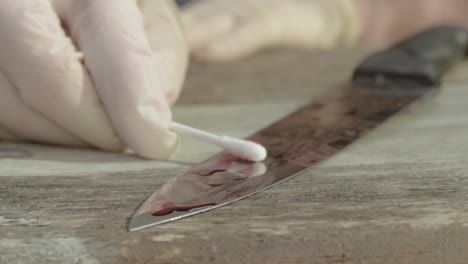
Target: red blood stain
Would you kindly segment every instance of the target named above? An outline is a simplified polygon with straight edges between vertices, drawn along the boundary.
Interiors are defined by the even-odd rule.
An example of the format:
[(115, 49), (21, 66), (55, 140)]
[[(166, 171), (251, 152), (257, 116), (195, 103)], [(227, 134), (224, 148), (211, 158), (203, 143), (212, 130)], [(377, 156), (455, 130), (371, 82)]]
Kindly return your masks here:
[(354, 116), (355, 115), (359, 112), (358, 111), (357, 109), (351, 109), (348, 111), (344, 113), (347, 115)]
[(216, 205), (216, 203), (208, 202), (209, 203), (192, 204), (186, 205), (182, 204), (178, 204), (171, 202), (168, 201), (162, 204), (161, 205), (161, 209), (152, 212), (152, 215), (156, 216), (160, 216), (169, 214), (175, 211), (188, 211), (192, 209), (199, 208), (207, 206), (212, 206)]
[(211, 187), (218, 187), (224, 185), (224, 183), (209, 183), (207, 184)]
[(315, 110), (319, 110), (325, 107), (325, 104), (324, 103), (317, 102), (313, 103), (310, 107), (310, 108)]

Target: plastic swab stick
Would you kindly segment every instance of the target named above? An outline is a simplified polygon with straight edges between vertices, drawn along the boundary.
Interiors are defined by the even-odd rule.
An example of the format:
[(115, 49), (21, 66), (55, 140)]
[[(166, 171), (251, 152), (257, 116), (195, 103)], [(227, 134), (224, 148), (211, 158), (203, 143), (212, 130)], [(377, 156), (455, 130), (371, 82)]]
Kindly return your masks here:
[(225, 136), (219, 136), (214, 134), (181, 124), (174, 122), (171, 125), (172, 130), (181, 133), (185, 134), (216, 145), (220, 147), (229, 153), (235, 156), (248, 160), (257, 162), (262, 161), (267, 157), (267, 152), (265, 148), (259, 144), (251, 141), (243, 140), (229, 137)]

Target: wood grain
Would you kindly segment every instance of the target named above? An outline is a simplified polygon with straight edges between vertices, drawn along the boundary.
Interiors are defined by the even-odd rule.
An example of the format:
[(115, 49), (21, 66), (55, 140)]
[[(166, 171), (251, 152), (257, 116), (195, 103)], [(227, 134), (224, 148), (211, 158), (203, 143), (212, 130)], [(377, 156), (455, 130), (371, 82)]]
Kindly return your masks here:
[[(0, 263), (276, 263), (465, 263), (468, 258), (468, 107), (468, 63), (459, 66), (449, 74), (440, 93), (414, 105), (342, 153), (299, 176), (272, 189), (232, 205), (190, 218), (138, 232), (127, 233), (126, 226), (133, 211), (146, 197), (172, 177), (185, 170), (189, 163), (198, 162), (216, 152), (216, 148), (186, 138), (177, 162), (145, 161), (129, 155), (112, 154), (89, 150), (74, 150), (36, 145), (0, 143)], [(190, 71), (186, 89), (175, 109), (176, 120), (218, 133), (244, 137), (313, 99), (318, 94), (346, 80), (352, 68), (366, 52), (348, 50), (317, 54), (283, 51), (260, 55), (245, 61), (223, 65), (193, 65)]]

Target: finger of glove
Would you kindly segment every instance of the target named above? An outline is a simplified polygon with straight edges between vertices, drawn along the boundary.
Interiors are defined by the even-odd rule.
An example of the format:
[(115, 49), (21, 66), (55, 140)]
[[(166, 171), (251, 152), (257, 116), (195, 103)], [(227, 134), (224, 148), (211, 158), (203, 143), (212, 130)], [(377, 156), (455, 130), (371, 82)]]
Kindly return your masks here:
[[(14, 136), (13, 138), (20, 138), (27, 140), (46, 143), (74, 146), (84, 146), (85, 143), (74, 137), (61, 128), (57, 126), (37, 112), (24, 105), (18, 92), (1, 71), (0, 74), (0, 124), (10, 132), (9, 134)], [(3, 138), (6, 139), (12, 139), (11, 135), (9, 138)]]
[(142, 16), (135, 1), (127, 0), (95, 0), (93, 1), (75, 1), (68, 13), (67, 18), (73, 36), (85, 55), (85, 63), (90, 71), (97, 90), (110, 116), (113, 125), (119, 135), (129, 147), (139, 155), (148, 158), (158, 158), (165, 159), (170, 157), (176, 152), (178, 140), (177, 135), (169, 130), (171, 118), (171, 112), (166, 98), (161, 76), (164, 72), (163, 66), (155, 62), (155, 57), (150, 45), (144, 28)]
[(199, 60), (210, 62), (222, 62), (236, 60), (250, 55), (259, 50), (276, 44), (276, 40), (274, 35), (262, 21), (254, 19), (250, 19), (238, 25), (231, 31), (215, 39), (205, 46), (193, 52), (195, 57)]
[(177, 100), (182, 88), (188, 63), (188, 49), (187, 44), (180, 20), (177, 15), (177, 8), (172, 0), (164, 0), (160, 1), (148, 0), (139, 0), (138, 4), (143, 16), (145, 27), (155, 61), (155, 71), (161, 70), (162, 85), (165, 91), (168, 101), (172, 104)]
[(71, 40), (66, 36), (59, 20), (49, 0), (19, 0), (11, 1), (1, 0), (0, 5), (0, 35), (4, 36), (0, 48), (0, 67), (15, 86), (24, 104), (40, 113), (48, 119), (64, 129), (69, 133), (91, 145), (108, 150), (122, 150), (122, 145), (116, 136), (93, 88), (89, 77), (80, 60), (80, 55), (76, 50)]

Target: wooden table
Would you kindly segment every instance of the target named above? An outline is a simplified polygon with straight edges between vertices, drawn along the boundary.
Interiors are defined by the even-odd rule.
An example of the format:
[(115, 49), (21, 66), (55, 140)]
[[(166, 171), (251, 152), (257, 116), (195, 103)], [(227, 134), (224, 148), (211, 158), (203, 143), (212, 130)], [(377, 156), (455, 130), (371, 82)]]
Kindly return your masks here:
[[(468, 92), (468, 63), (458, 67), (450, 73), (440, 94), (418, 103), (342, 153), (299, 176), (272, 189), (240, 202), (194, 217), (137, 232), (127, 232), (126, 227), (134, 209), (151, 193), (172, 177), (187, 169), (188, 163), (201, 161), (218, 150), (201, 142), (186, 138), (177, 162), (146, 161), (127, 155), (109, 154), (88, 150), (74, 150), (35, 145), (0, 143), (0, 263), (46, 263), (50, 264), (141, 263), (468, 263)], [(353, 67), (366, 52), (348, 51), (316, 54), (284, 51), (265, 54), (245, 61), (224, 65), (194, 65), (190, 70), (186, 89), (175, 111), (175, 120), (215, 132), (235, 136), (245, 136), (307, 103), (320, 93), (348, 79)]]

